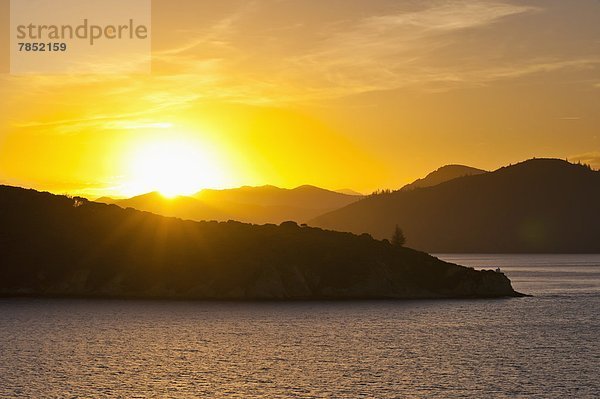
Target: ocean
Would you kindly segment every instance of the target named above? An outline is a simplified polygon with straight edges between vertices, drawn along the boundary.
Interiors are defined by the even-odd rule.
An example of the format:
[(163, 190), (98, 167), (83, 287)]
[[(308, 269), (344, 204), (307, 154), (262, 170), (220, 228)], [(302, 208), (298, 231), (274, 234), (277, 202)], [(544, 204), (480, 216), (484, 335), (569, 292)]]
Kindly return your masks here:
[(514, 288), (533, 297), (485, 300), (302, 302), (276, 303), (43, 299), (0, 299), (0, 398), (491, 398), (600, 398), (600, 255), (436, 255), (445, 260), (477, 268), (494, 269), (498, 266), (512, 280)]

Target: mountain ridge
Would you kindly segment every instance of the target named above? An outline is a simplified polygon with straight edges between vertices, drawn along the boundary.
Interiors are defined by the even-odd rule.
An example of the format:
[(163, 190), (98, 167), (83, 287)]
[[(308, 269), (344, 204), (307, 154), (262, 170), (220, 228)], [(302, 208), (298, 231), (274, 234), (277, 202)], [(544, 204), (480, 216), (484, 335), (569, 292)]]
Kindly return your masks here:
[(166, 216), (170, 216), (193, 220), (216, 220), (221, 221), (234, 220), (258, 224), (273, 223), (278, 224), (284, 221), (291, 220), (301, 223), (330, 210), (336, 209), (358, 200), (363, 197), (340, 193), (310, 185), (304, 185), (289, 189), (281, 188), (270, 185), (262, 186), (243, 186), (238, 188), (218, 190), (214, 189), (205, 189), (189, 196), (179, 196), (172, 198), (166, 198), (156, 192), (148, 193), (125, 199), (118, 200), (100, 198), (96, 202), (112, 203), (125, 208), (129, 207)]
[(366, 232), (378, 238), (390, 237), (395, 225), (399, 225), (405, 232), (408, 246), (429, 252), (438, 253), (448, 252), (499, 253), (515, 252), (522, 253), (600, 252), (600, 242), (594, 238), (600, 235), (600, 173), (582, 165), (572, 164), (562, 160), (545, 158), (530, 160), (500, 168), (495, 171), (482, 174), (461, 177), (432, 186), (413, 190), (400, 190), (387, 194), (373, 195), (358, 202), (315, 218), (308, 224), (328, 229), (358, 233)]
[(430, 187), (461, 177), (486, 173), (487, 171), (480, 169), (458, 164), (448, 164), (450, 165), (445, 165), (432, 172), (431, 172), (424, 177), (416, 180), (402, 187), (401, 190), (410, 190), (418, 188)]

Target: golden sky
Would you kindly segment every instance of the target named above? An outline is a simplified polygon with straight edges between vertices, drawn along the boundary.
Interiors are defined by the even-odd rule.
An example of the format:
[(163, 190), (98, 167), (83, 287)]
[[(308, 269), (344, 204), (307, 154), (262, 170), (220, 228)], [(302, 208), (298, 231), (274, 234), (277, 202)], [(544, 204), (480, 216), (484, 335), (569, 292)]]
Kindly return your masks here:
[[(0, 182), (53, 191), (99, 195), (133, 195), (152, 188), (151, 173), (168, 176), (185, 168), (186, 189), (271, 184), (288, 188), (309, 183), (331, 189), (351, 188), (365, 192), (380, 188), (396, 188), (445, 164), (456, 163), (490, 169), (536, 156), (582, 159), (600, 168), (600, 1), (461, 1), (327, 0), (320, 1), (264, 0), (249, 1), (154, 0), (152, 9), (152, 74), (0, 75)], [(160, 153), (173, 150), (173, 158)]]

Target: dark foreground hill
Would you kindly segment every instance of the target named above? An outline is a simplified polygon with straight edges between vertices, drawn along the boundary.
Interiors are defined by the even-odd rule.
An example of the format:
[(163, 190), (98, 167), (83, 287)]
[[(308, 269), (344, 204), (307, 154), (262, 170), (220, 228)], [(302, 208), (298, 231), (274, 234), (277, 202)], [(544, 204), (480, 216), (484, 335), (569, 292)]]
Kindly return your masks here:
[(299, 226), (289, 221), (280, 225), (253, 225), (236, 222), (195, 222), (163, 217), (135, 210), (0, 185), (0, 294), (203, 299), (341, 299), (364, 298), (444, 298), (516, 296), (508, 279), (503, 274), (490, 271), (479, 271), (441, 261), (424, 253), (391, 245), (386, 241), (377, 241), (366, 235), (360, 236)]
[(380, 238), (390, 237), (396, 225), (400, 225), (407, 238), (407, 245), (427, 252), (548, 253), (600, 253), (600, 173), (582, 165), (578, 165), (555, 159), (534, 159), (492, 172), (458, 178), (432, 187), (375, 195), (312, 220), (309, 224), (330, 229), (360, 233), (366, 232)]

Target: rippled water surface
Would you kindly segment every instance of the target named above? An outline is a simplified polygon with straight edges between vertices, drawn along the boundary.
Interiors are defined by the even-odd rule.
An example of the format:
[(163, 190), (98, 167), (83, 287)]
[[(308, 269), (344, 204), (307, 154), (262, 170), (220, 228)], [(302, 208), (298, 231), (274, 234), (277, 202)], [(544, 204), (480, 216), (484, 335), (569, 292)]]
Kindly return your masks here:
[(443, 259), (479, 268), (501, 267), (519, 291), (535, 295), (530, 298), (492, 300), (277, 303), (202, 303), (186, 302), (0, 299), (0, 397), (47, 398), (288, 398), (461, 398), (599, 398), (600, 390), (600, 255), (440, 255)]

